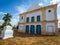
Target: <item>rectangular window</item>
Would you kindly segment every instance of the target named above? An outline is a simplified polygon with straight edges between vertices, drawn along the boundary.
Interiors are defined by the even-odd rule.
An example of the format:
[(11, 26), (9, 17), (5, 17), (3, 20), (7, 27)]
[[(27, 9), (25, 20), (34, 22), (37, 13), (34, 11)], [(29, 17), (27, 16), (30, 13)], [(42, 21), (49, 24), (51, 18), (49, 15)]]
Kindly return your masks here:
[(34, 17), (31, 17), (31, 22), (34, 22)]
[(37, 16), (37, 21), (40, 21), (40, 16)]
[(20, 18), (23, 19), (23, 16)]
[(47, 26), (47, 32), (54, 32), (54, 27), (52, 26)]
[(26, 33), (29, 33), (29, 25), (26, 25)]
[(52, 27), (48, 27), (48, 32), (52, 32), (53, 27), (52, 29)]
[(29, 17), (27, 17), (26, 22), (29, 22)]

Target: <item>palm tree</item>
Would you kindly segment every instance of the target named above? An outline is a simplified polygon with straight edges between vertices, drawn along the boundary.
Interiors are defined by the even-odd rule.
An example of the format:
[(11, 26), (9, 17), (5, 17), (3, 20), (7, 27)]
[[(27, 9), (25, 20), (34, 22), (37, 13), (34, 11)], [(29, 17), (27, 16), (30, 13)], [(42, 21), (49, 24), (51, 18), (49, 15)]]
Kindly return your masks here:
[(6, 25), (9, 24), (10, 20), (11, 21), (12, 16), (8, 13), (3, 15), (5, 16), (2, 18), (6, 24)]

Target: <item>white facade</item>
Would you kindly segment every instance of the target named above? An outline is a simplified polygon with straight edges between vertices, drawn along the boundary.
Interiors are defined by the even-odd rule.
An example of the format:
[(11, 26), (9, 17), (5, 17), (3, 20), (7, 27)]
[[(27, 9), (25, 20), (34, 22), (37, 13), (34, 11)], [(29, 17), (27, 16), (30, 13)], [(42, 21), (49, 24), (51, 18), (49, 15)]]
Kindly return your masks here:
[[(23, 13), (22, 15), (20, 15), (20, 19), (19, 20), (20, 20), (20, 24), (19, 24), (19, 30), (21, 32), (25, 31), (26, 30), (26, 25), (28, 25), (29, 26), (29, 33), (30, 33), (30, 27), (31, 27), (31, 25), (34, 25), (35, 26), (35, 33), (36, 33), (36, 29), (37, 27), (36, 27), (37, 25), (41, 25), (41, 32), (44, 33), (45, 30), (46, 33), (48, 32), (48, 33), (51, 33), (52, 32), (52, 33), (55, 33), (57, 28), (57, 24), (56, 24), (56, 21), (57, 19), (56, 19), (56, 16), (57, 14), (56, 14), (56, 9), (53, 6), (50, 7), (49, 6), (47, 6), (48, 8), (45, 7), (42, 8), (42, 7), (40, 7), (38, 5), (34, 5), (29, 8), (26, 13)], [(37, 18), (37, 16), (40, 16), (40, 18), (39, 17), (40, 21), (37, 21), (38, 18)], [(32, 22), (32, 20), (31, 21), (32, 17), (34, 17), (34, 22)], [(27, 17), (29, 18), (29, 21), (27, 22)], [(40, 8), (42, 9), (41, 11)], [(30, 11), (32, 11), (30, 12)], [(42, 11), (44, 11), (42, 12)], [(26, 14), (24, 15), (24, 14)], [(39, 22), (41, 22), (39, 23)], [(55, 6), (56, 6), (56, 5)], [(39, 10), (38, 10), (39, 9)], [(24, 16), (25, 16), (25, 17)], [(23, 17), (23, 18), (22, 18)], [(44, 28), (44, 29), (43, 29)]]
[(47, 23), (46, 26), (46, 32), (55, 32), (56, 31), (55, 24), (53, 23)]
[[(51, 9), (47, 9), (46, 12), (46, 19), (47, 21), (52, 20), (56, 19), (55, 18), (54, 13), (54, 9), (52, 7)], [(51, 12), (48, 11), (51, 10)]]
[[(25, 16), (20, 16), (19, 21), (20, 19), (20, 23), (23, 23), (24, 21), (24, 17)], [(23, 19), (21, 18), (23, 17)]]
[(24, 28), (24, 26), (25, 25), (21, 24), (19, 26), (19, 32), (22, 32)]
[[(30, 18), (29, 22), (31, 22), (31, 17), (35, 17), (35, 22), (37, 22), (37, 16), (40, 16), (42, 22), (42, 12), (40, 11), (38, 11), (30, 14), (28, 14), (26, 16), (27, 19), (28, 16)], [(25, 22), (26, 20), (25, 18)]]

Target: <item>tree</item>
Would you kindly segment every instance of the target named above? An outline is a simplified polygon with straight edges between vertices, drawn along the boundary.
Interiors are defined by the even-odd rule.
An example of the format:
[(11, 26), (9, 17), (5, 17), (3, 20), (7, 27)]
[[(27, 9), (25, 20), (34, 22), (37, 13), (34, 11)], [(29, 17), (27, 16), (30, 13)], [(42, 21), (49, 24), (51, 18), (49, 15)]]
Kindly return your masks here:
[(10, 26), (12, 25), (9, 23), (11, 20), (12, 16), (8, 13), (3, 15), (5, 16), (2, 18), (4, 21), (3, 25), (2, 23), (3, 27), (7, 25), (11, 25)]
[(0, 30), (2, 27), (2, 25), (0, 25)]

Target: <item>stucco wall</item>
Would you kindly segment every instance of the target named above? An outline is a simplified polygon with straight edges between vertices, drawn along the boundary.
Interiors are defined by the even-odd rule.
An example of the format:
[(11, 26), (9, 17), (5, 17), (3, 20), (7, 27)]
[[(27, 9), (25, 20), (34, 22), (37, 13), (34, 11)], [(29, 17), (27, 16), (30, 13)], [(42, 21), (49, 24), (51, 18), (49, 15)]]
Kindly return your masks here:
[(24, 21), (24, 15), (22, 20), (22, 18), (21, 14), (19, 19), (20, 23), (23, 23)]
[(25, 25), (21, 24), (19, 26), (19, 31), (22, 32), (24, 28), (24, 26)]
[[(54, 20), (55, 19), (54, 14), (54, 9), (52, 8), (48, 9), (46, 11), (46, 19), (47, 21), (52, 20)], [(51, 12), (48, 12), (48, 10), (51, 10)]]
[[(21, 14), (20, 18), (21, 18), (21, 16), (23, 16), (23, 19), (20, 19), (20, 24), (23, 24), (23, 26), (22, 25), (19, 26), (20, 27), (19, 30), (20, 30), (20, 32), (22, 32), (25, 31), (25, 26), (28, 25), (30, 26), (30, 25), (35, 25), (35, 27), (36, 27), (36, 25), (41, 25), (41, 31), (44, 36), (45, 34), (48, 35), (50, 32), (58, 32), (57, 30), (59, 30), (57, 29), (57, 22), (55, 20), (57, 20), (57, 16), (56, 15), (57, 15), (56, 8), (57, 7), (56, 5), (53, 5), (53, 6), (48, 6), (40, 9), (40, 10), (35, 10), (30, 12), (26, 12), (26, 13)], [(41, 18), (41, 22), (37, 22), (37, 16), (39, 16), (40, 15)], [(35, 22), (31, 22), (31, 17), (35, 17)], [(53, 31), (50, 31), (50, 27), (47, 26), (52, 26), (54, 28), (52, 29)], [(29, 17), (29, 23), (26, 22), (26, 18)], [(48, 10), (51, 10), (51, 12), (48, 12)], [(48, 29), (49, 29), (49, 32), (48, 32)], [(47, 21), (45, 21), (46, 19)], [(36, 28), (35, 31), (36, 31)], [(21, 27), (23, 27), (21, 28)], [(49, 28), (47, 29), (47, 28)], [(53, 20), (53, 21), (52, 21)], [(25, 22), (24, 21), (25, 21)]]
[(30, 18), (29, 22), (31, 22), (31, 17), (33, 17), (34, 15), (35, 19), (35, 23), (37, 20), (37, 16), (39, 16), (40, 14), (41, 20), (42, 22), (42, 12), (40, 11), (38, 11), (30, 14), (27, 14), (25, 20), (26, 22), (26, 18), (29, 17)]
[[(55, 28), (55, 23), (47, 23), (46, 26), (46, 32), (52, 32), (50, 31), (48, 31), (48, 26), (52, 27), (50, 26), (52, 26), (53, 30), (52, 31), (53, 32), (57, 31), (55, 30), (56, 26)], [(49, 30), (51, 30), (50, 28)]]

